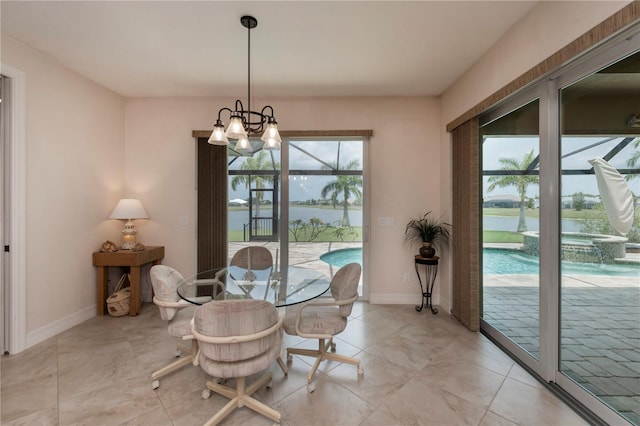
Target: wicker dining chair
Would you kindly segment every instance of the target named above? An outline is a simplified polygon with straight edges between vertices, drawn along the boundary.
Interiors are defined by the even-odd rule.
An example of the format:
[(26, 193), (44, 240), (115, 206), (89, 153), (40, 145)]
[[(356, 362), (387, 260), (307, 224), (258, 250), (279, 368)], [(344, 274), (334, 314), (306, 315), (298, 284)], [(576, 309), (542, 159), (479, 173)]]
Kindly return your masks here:
[[(152, 388), (156, 389), (160, 386), (159, 379), (164, 376), (177, 370), (193, 361), (193, 356), (197, 349), (197, 343), (192, 340), (190, 349), (181, 343), (183, 337), (190, 334), (191, 329), (190, 325), (196, 306), (180, 298), (177, 292), (177, 287), (184, 279), (180, 272), (171, 267), (164, 265), (155, 265), (150, 268), (150, 278), (154, 293), (153, 301), (158, 307), (161, 319), (167, 321), (167, 327), (169, 335), (181, 340), (177, 345), (176, 357), (185, 356), (152, 373)], [(217, 291), (224, 295), (223, 288)]]
[(203, 393), (203, 399), (209, 398), (212, 391), (231, 400), (205, 424), (210, 425), (217, 424), (236, 409), (245, 406), (279, 423), (281, 416), (279, 412), (250, 396), (264, 385), (270, 386), (273, 374), (268, 371), (250, 385), (246, 387), (246, 377), (262, 372), (269, 368), (280, 356), (282, 340), (282, 321), (274, 305), (264, 300), (248, 299), (232, 299), (204, 304), (196, 309), (191, 328), (191, 338), (198, 342), (198, 351), (193, 363), (199, 366), (208, 374), (216, 378), (227, 379), (235, 378), (235, 389), (214, 381), (207, 381), (207, 388)]
[(335, 344), (332, 338), (345, 330), (353, 304), (358, 298), (358, 288), (361, 272), (361, 265), (357, 263), (350, 263), (337, 271), (331, 281), (330, 288), (332, 298), (318, 298), (300, 305), (294, 305), (286, 308), (284, 323), (284, 331), (288, 334), (307, 338), (318, 339), (318, 350), (313, 350), (298, 348), (287, 348), (287, 360), (291, 363), (293, 354), (317, 358), (308, 376), (307, 390), (312, 393), (316, 387), (312, 382), (314, 375), (320, 364), (324, 360), (331, 360), (356, 365), (358, 375), (364, 374), (364, 370), (360, 365), (360, 360), (335, 353)]

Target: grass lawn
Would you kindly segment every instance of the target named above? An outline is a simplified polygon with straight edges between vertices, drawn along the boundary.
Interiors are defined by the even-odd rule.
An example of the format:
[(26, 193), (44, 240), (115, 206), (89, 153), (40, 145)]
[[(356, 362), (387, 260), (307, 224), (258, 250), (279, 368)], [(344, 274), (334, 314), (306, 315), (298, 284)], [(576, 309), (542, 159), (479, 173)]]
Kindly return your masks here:
[[(591, 219), (606, 219), (606, 211), (599, 209), (591, 209), (578, 211), (571, 209), (562, 209), (561, 213), (561, 217), (565, 219), (582, 219), (586, 220)], [(520, 208), (483, 208), (483, 215), (488, 216), (497, 216), (518, 217), (520, 213)], [(535, 218), (539, 217), (539, 209), (527, 209), (525, 212), (526, 217)]]
[(517, 232), (501, 231), (494, 231), (485, 230), (483, 233), (483, 243), (523, 243), (523, 236)]

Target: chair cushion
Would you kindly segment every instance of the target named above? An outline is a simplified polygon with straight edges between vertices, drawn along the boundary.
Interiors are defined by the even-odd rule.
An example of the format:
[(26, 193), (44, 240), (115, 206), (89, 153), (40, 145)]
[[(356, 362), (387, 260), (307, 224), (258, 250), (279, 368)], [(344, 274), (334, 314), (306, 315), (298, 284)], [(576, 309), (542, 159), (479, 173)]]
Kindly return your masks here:
[[(336, 335), (344, 331), (347, 325), (347, 318), (342, 315), (337, 307), (333, 306), (319, 306), (317, 307), (308, 307), (303, 310), (300, 322), (300, 328), (302, 332), (310, 334), (317, 334)], [(296, 305), (286, 308), (286, 312), (283, 326), (286, 333), (292, 335), (297, 335), (295, 327), (296, 316), (298, 311), (303, 305)]]
[[(155, 297), (159, 300), (166, 302), (176, 302), (180, 299), (177, 293), (177, 288), (180, 282), (184, 280), (183, 276), (175, 269), (165, 265), (153, 265), (150, 270), (150, 277)], [(177, 309), (159, 306), (160, 313), (162, 320), (171, 320), (176, 313)]]
[[(263, 300), (243, 299), (234, 300), (214, 301), (198, 307), (194, 316), (194, 327), (196, 331), (207, 336), (219, 337), (251, 335), (269, 328), (278, 322), (278, 312), (272, 304)], [(249, 360), (268, 351), (276, 339), (275, 333), (256, 340), (246, 342), (227, 344), (220, 344), (200, 343), (201, 353), (208, 358), (214, 361), (222, 361), (227, 362)]]
[(196, 308), (195, 304), (192, 306), (187, 306), (178, 310), (176, 314), (173, 318), (168, 325), (168, 333), (173, 337), (181, 338), (184, 336), (191, 334), (191, 321), (194, 315)]
[[(201, 351), (198, 361), (202, 369), (211, 376), (223, 378), (246, 377), (260, 372), (266, 369), (280, 356), (282, 340), (282, 330), (278, 330), (274, 335), (274, 338), (267, 351), (251, 358), (233, 362), (223, 361), (217, 361), (208, 357)], [(201, 343), (200, 348), (206, 344)]]

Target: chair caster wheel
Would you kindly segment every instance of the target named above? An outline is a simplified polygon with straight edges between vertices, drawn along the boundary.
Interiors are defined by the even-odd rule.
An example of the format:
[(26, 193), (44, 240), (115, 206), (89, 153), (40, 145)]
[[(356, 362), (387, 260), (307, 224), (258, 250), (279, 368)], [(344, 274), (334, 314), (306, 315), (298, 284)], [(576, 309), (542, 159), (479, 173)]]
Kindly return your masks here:
[(266, 387), (267, 389), (271, 389), (272, 387), (272, 380), (271, 380), (266, 383)]
[(287, 354), (287, 363), (291, 363), (293, 360), (293, 356), (291, 354)]
[(154, 380), (152, 383), (152, 390), (155, 390), (159, 388), (160, 386), (160, 384), (158, 380)]
[(363, 367), (359, 366), (357, 368), (357, 373), (358, 375), (362, 375), (364, 374), (364, 370)]
[(211, 391), (208, 389), (204, 389), (201, 394), (203, 400), (205, 400), (209, 399), (211, 395)]
[(307, 386), (308, 393), (313, 393), (315, 390), (315, 384), (313, 383), (309, 383)]
[(178, 358), (182, 355), (182, 351), (178, 348), (176, 348), (175, 353), (175, 357)]
[(335, 343), (331, 343), (330, 348), (331, 352), (336, 352), (336, 345)]

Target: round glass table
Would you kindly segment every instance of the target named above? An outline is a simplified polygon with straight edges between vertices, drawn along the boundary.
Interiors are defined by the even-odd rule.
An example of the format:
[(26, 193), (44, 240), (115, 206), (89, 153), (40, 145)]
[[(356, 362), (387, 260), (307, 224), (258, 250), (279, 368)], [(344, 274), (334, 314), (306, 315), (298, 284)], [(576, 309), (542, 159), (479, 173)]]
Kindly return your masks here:
[(177, 292), (180, 297), (186, 301), (199, 305), (215, 300), (245, 298), (266, 300), (279, 307), (305, 302), (323, 295), (330, 288), (330, 279), (319, 271), (298, 266), (291, 266), (284, 271), (275, 272), (245, 269), (235, 266), (228, 266), (205, 271), (184, 279), (178, 286)]

